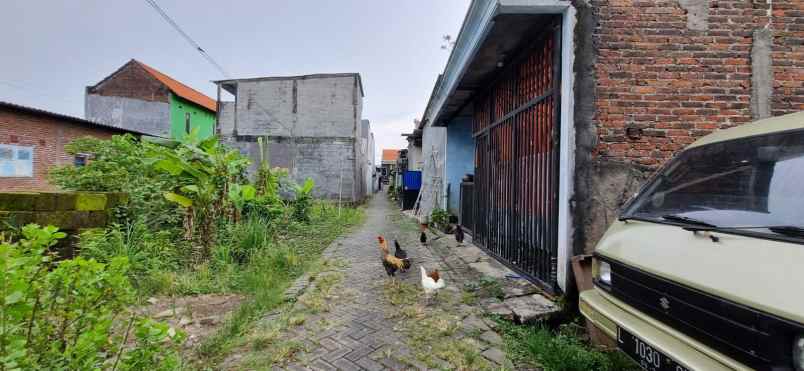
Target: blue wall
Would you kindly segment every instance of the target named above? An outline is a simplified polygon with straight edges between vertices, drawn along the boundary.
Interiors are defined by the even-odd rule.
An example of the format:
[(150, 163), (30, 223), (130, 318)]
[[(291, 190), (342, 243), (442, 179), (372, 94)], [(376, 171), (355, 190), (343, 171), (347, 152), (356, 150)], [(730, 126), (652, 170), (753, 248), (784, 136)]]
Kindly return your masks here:
[(445, 186), (449, 183), (448, 207), (448, 211), (454, 215), (458, 215), (460, 206), (460, 183), (465, 174), (470, 173), (474, 173), (474, 141), (471, 134), (471, 119), (467, 118), (462, 118), (451, 121), (447, 127), (447, 152), (445, 168), (446, 178)]

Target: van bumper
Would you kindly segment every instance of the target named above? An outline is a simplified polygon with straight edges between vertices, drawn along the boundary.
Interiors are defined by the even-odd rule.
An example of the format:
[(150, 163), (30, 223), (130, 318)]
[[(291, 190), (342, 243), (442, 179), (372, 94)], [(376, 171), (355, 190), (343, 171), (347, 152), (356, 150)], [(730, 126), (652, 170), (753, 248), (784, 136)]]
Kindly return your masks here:
[(674, 360), (691, 370), (751, 370), (751, 369), (667, 326), (649, 317), (599, 289), (597, 288), (581, 292), (579, 305), (582, 315), (597, 328), (616, 343), (618, 326), (633, 334)]

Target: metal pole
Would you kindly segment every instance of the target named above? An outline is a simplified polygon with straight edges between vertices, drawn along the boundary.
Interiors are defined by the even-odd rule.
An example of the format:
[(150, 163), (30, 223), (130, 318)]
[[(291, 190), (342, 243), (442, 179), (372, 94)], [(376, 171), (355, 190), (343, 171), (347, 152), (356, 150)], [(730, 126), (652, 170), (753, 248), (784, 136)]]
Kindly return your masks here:
[(341, 206), (342, 194), (342, 190), (343, 162), (346, 160), (342, 160), (341, 162), (340, 160), (339, 173), (339, 186), (338, 207), (338, 216), (340, 219), (341, 213)]

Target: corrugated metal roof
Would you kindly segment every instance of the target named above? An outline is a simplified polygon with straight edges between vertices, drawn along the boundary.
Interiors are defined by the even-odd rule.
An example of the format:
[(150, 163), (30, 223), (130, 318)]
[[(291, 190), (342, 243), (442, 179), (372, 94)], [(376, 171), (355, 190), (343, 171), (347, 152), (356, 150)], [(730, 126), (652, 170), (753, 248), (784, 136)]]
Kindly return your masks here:
[(217, 105), (216, 101), (200, 92), (147, 65), (137, 60), (132, 60), (142, 67), (155, 78), (167, 86), (170, 91), (182, 98), (197, 104), (214, 112), (217, 112)]
[(398, 154), (399, 150), (397, 149), (383, 149), (382, 154), (382, 161), (396, 161), (398, 158)]
[(141, 135), (151, 135), (151, 134), (129, 129), (112, 126), (100, 122), (92, 121), (76, 117), (54, 112), (32, 107), (24, 106), (4, 101), (0, 101), (0, 108), (6, 108), (8, 109), (46, 116), (74, 123), (79, 124), (124, 132)]

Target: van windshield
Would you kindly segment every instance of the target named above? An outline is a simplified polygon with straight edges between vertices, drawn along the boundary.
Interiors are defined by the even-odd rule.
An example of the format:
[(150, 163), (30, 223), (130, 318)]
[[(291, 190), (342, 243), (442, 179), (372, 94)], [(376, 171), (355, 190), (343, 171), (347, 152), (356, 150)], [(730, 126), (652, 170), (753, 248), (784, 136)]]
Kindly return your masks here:
[(625, 209), (622, 218), (640, 218), (659, 221), (688, 222), (710, 227), (747, 229), (754, 233), (778, 234), (779, 229), (766, 227), (781, 226), (804, 229), (804, 129), (744, 138), (709, 144), (683, 151), (666, 165)]

